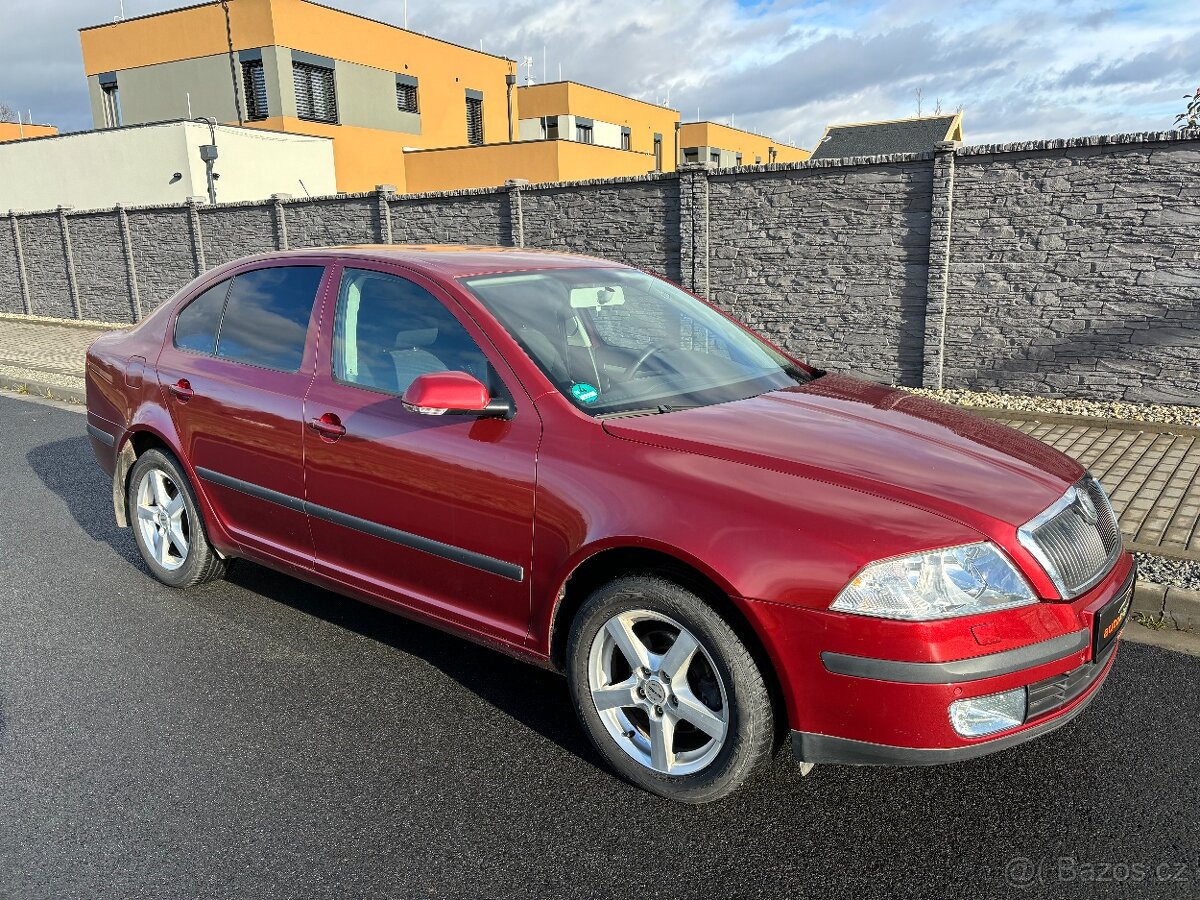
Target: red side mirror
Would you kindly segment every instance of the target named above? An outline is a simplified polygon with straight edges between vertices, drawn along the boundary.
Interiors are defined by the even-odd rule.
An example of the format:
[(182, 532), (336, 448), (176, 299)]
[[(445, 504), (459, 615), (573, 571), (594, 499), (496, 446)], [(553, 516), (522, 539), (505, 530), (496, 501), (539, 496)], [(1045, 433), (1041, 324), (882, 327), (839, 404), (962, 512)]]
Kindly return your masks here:
[(417, 377), (403, 394), (402, 402), (406, 409), (424, 415), (467, 415), (508, 417), (511, 413), (511, 404), (505, 399), (493, 400), (485, 386), (469, 373), (458, 371), (428, 373)]

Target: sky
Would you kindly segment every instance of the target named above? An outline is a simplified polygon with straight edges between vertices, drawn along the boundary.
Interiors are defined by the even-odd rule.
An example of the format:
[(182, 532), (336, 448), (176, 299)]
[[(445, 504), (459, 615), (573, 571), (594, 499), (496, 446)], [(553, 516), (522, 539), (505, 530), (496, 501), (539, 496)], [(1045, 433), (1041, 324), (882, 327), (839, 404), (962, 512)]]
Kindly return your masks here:
[[(533, 81), (571, 79), (677, 108), (686, 122), (699, 117), (757, 131), (812, 148), (827, 124), (903, 117), (922, 113), (962, 108), (968, 144), (1172, 128), (1173, 119), (1200, 83), (1200, 2), (1193, 0), (1118, 2), (1058, 0), (799, 2), (788, 0), (503, 0), (408, 0), (410, 29), (516, 59), (533, 58)], [(67, 131), (91, 128), (77, 29), (115, 19), (121, 0), (0, 0), (0, 101)], [(404, 0), (327, 0), (328, 5), (402, 25)], [(127, 18), (184, 5), (194, 0), (123, 0)]]

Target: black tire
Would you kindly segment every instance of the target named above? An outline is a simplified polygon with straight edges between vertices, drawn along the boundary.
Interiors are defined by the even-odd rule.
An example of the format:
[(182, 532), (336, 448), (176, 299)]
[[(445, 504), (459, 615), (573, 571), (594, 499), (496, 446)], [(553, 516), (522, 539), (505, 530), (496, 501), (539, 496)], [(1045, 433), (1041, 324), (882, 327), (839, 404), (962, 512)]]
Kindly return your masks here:
[[(572, 624), (567, 651), (567, 673), (573, 702), (586, 734), (611, 768), (628, 782), (666, 798), (694, 805), (713, 801), (736, 791), (771, 758), (774, 741), (773, 707), (764, 678), (748, 649), (725, 619), (696, 595), (663, 577), (636, 575), (620, 578), (598, 588), (583, 605)], [(703, 665), (711, 677), (714, 668), (725, 688), (720, 711), (728, 720), (720, 750), (698, 771), (680, 775), (667, 774), (635, 759), (610, 731), (593, 700), (589, 676), (596, 637), (615, 616), (643, 610), (670, 619), (688, 631), (704, 652)], [(668, 702), (642, 713), (636, 709), (627, 717), (651, 725), (652, 710), (667, 709), (677, 699), (673, 695)], [(643, 622), (652, 629), (661, 624), (650, 619)], [(680, 733), (676, 722), (673, 741), (678, 741)], [(636, 681), (639, 674), (631, 671), (628, 677)]]
[[(185, 589), (220, 578), (224, 575), (226, 565), (209, 542), (193, 491), (187, 477), (176, 459), (167, 452), (151, 449), (142, 454), (131, 468), (126, 485), (126, 512), (138, 549), (151, 572), (162, 583), (175, 588)], [(187, 551), (178, 567), (172, 568), (160, 563), (146, 539), (139, 521), (137, 495), (144, 478), (155, 469), (166, 476), (175, 492), (173, 496), (182, 496), (186, 520)]]

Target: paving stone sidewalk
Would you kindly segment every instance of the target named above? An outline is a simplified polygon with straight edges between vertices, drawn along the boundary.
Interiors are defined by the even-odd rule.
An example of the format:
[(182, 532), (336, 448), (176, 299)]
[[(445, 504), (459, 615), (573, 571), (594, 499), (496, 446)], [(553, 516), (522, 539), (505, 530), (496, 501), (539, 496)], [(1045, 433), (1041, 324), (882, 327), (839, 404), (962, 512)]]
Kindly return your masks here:
[[(1200, 430), (1174, 426), (1028, 414), (991, 413), (990, 417), (1024, 432), (1080, 460), (1102, 481), (1112, 498), (1131, 549), (1177, 558), (1200, 560)], [(0, 384), (20, 383), (22, 379), (43, 385), (60, 386), (80, 397), (84, 356), (91, 341), (109, 327), (38, 322), (16, 316), (0, 315)]]

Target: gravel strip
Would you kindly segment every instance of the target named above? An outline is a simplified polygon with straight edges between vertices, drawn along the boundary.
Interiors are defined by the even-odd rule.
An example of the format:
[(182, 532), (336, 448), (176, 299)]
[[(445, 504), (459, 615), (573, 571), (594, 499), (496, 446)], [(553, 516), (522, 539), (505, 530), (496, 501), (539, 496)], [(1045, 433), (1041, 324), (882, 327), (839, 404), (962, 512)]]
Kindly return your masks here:
[(1119, 401), (1103, 401), (1018, 395), (955, 389), (927, 389), (905, 388), (913, 393), (960, 406), (1117, 419), (1140, 422), (1200, 427), (1200, 407), (1142, 404)]
[(1179, 560), (1143, 553), (1135, 553), (1139, 568), (1139, 577), (1146, 582), (1200, 592), (1200, 561)]

